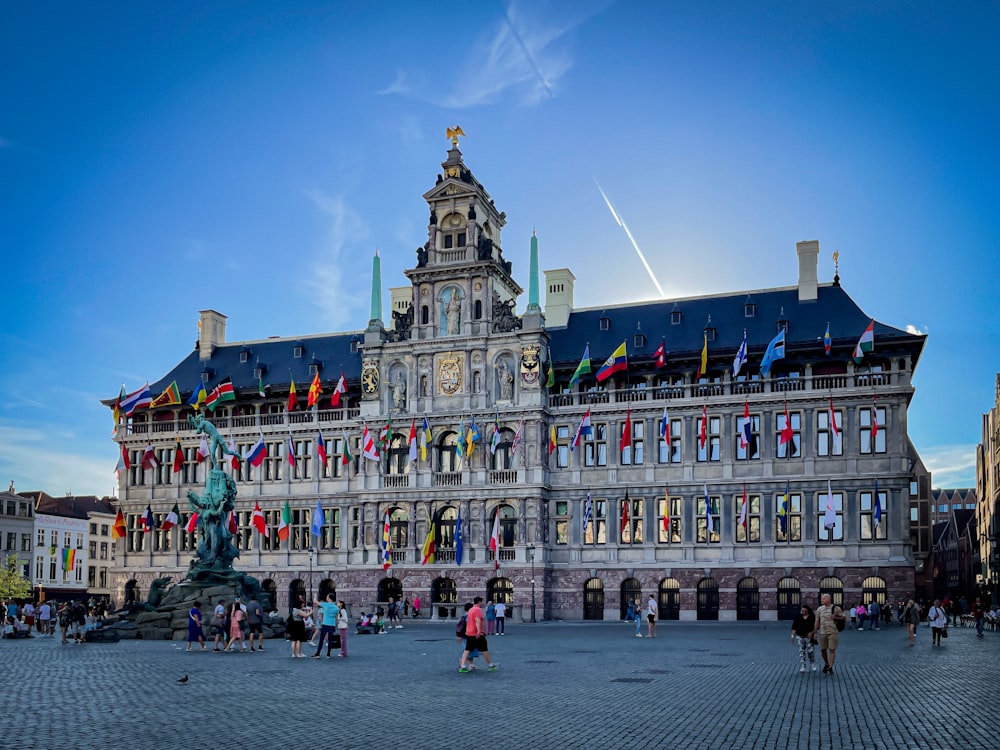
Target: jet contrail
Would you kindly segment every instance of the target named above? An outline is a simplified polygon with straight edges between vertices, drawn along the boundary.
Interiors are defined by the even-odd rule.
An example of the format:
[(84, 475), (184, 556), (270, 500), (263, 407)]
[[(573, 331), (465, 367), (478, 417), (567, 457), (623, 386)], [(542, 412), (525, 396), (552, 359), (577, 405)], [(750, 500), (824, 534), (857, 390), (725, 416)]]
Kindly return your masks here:
[(652, 281), (660, 294), (661, 298), (667, 298), (644, 255), (626, 224), (616, 211), (610, 200), (601, 187), (595, 176), (594, 179), (596, 185), (616, 222), (622, 227), (640, 259)]

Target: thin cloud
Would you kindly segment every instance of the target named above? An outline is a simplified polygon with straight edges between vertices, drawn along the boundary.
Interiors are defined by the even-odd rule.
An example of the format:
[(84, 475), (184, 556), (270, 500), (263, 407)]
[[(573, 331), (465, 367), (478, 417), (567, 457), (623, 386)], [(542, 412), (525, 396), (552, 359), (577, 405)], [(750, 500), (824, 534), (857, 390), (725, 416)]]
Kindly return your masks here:
[(329, 195), (318, 190), (313, 190), (306, 193), (316, 207), (330, 218), (329, 231), (320, 256), (313, 265), (309, 283), (313, 292), (313, 301), (320, 310), (322, 317), (321, 322), (329, 330), (342, 330), (354, 317), (352, 311), (360, 308), (364, 302), (363, 284), (360, 290), (357, 284), (346, 285), (344, 279), (345, 266), (350, 266), (344, 250), (349, 239), (354, 243), (369, 237), (368, 226), (354, 209), (341, 197)]
[[(114, 468), (115, 464), (114, 450), (108, 457), (96, 457), (65, 450), (53, 451), (53, 433), (39, 429), (0, 425), (0, 444), (5, 445), (0, 457), (0, 477), (14, 481), (17, 491), (40, 489), (54, 496), (64, 495), (67, 491), (79, 495), (91, 494), (102, 496), (113, 493), (116, 483)], [(44, 486), (40, 483), (39, 478), (43, 478)]]
[(975, 487), (976, 453), (976, 445), (971, 443), (966, 445), (943, 445), (920, 450), (920, 454), (926, 467), (932, 472), (932, 482), (934, 487)]
[(925, 325), (922, 330), (919, 327), (912, 324), (907, 324), (905, 327), (906, 332), (915, 335), (928, 335), (928, 329)]

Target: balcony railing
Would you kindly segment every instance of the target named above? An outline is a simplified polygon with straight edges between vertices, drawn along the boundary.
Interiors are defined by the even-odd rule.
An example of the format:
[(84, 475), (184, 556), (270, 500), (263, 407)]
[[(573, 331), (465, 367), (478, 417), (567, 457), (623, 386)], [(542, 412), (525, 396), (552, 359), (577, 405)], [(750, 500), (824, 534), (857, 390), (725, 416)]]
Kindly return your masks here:
[(491, 470), (489, 473), (489, 484), (515, 484), (517, 481), (517, 470)]
[(391, 489), (406, 488), (410, 486), (408, 473), (401, 475), (386, 475), (383, 479), (384, 487)]
[(461, 472), (433, 472), (433, 486), (439, 486), (450, 487), (461, 486), (463, 483), (463, 476)]

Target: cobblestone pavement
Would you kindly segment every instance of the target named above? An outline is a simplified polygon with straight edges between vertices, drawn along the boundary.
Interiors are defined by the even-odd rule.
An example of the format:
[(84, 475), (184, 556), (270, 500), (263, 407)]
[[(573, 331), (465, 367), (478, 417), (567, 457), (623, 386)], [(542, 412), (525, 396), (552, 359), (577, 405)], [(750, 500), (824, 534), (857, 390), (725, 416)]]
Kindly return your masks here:
[(291, 659), (285, 641), (269, 641), (263, 654), (186, 653), (182, 643), (129, 641), (112, 644), (59, 645), (58, 638), (0, 642), (6, 676), (0, 731), (5, 747), (24, 749), (125, 747), (131, 750), (191, 747), (256, 748), (286, 746), (411, 749), (484, 747), (525, 748), (806, 748), (991, 748), (1000, 745), (1000, 633), (977, 638), (973, 629), (953, 628), (941, 649), (930, 646), (930, 630), (922, 626), (911, 649), (900, 626), (842, 634), (835, 676), (800, 672), (786, 623), (661, 623), (658, 639), (635, 639), (633, 625), (607, 622), (510, 624), (504, 637), (490, 637), (491, 656), (502, 665), (497, 672), (457, 673), (459, 647), (451, 623), (411, 623), (384, 636), (351, 636), (349, 659)]

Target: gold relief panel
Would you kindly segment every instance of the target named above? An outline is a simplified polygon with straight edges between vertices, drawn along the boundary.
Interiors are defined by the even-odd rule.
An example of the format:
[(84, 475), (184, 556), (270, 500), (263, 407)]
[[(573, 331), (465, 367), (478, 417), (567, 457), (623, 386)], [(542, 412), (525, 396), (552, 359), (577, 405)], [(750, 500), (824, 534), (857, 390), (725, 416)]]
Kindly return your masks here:
[(527, 388), (537, 388), (540, 384), (540, 358), (539, 360), (540, 348), (536, 345), (523, 345), (522, 349), (520, 365), (520, 371), (522, 387)]
[(369, 399), (377, 397), (380, 383), (380, 378), (378, 366), (378, 361), (375, 359), (365, 359), (362, 364), (361, 379), (361, 389), (364, 398)]
[(446, 395), (453, 395), (461, 391), (463, 387), (463, 355), (456, 353), (450, 353), (440, 356), (437, 365), (437, 381), (439, 393)]

